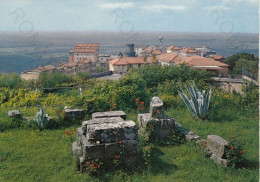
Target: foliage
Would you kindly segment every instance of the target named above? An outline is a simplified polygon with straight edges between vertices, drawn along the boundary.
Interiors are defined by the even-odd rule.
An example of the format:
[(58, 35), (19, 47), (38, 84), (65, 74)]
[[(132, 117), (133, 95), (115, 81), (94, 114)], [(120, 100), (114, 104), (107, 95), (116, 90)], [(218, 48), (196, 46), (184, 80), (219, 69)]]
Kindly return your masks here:
[(134, 99), (136, 106), (136, 107), (139, 113), (144, 112), (145, 111), (145, 107), (144, 102), (140, 100), (137, 98)]
[(197, 117), (201, 119), (206, 119), (209, 115), (213, 108), (216, 95), (215, 97), (211, 107), (210, 106), (210, 102), (212, 90), (211, 89), (208, 91), (202, 90), (204, 91), (199, 91), (193, 82), (188, 86), (185, 85), (187, 92), (188, 90), (189, 96), (182, 90), (179, 93), (179, 94), (187, 107), (192, 114)]
[(102, 168), (103, 166), (103, 162), (98, 159), (94, 159), (96, 160), (91, 160), (87, 161), (85, 165), (86, 169), (86, 173), (87, 172), (91, 175), (97, 175), (101, 172), (103, 172)]
[(40, 130), (46, 129), (48, 125), (49, 121), (49, 119), (50, 118), (46, 117), (45, 112), (43, 108), (40, 108), (38, 112), (36, 114), (36, 120), (35, 120), (37, 123)]
[(18, 74), (14, 73), (10, 74), (6, 73), (0, 73), (0, 87), (4, 87), (13, 89), (16, 88), (20, 88), (22, 86), (22, 82), (23, 82)]
[(96, 69), (96, 73), (105, 72), (107, 70), (105, 68), (100, 66), (101, 67), (97, 67)]
[(242, 167), (243, 161), (244, 163), (243, 150), (241, 142), (240, 142), (236, 140), (232, 140), (229, 144), (229, 147), (226, 155), (227, 155), (228, 166), (235, 167)]
[(118, 56), (123, 57), (123, 55), (121, 51), (118, 53)]
[(38, 82), (39, 86), (43, 88), (51, 88), (61, 86), (65, 84), (67, 84), (67, 85), (72, 82), (73, 82), (73, 77), (74, 76), (61, 73), (55, 71), (51, 73), (48, 73), (42, 72), (39, 77)]
[(90, 78), (90, 73), (88, 72), (77, 72), (76, 77), (77, 84), (78, 83), (83, 83)]
[(38, 91), (40, 92), (35, 93), (35, 91), (30, 91), (26, 89), (19, 88), (18, 90), (6, 88), (0, 88), (0, 105), (4, 105), (9, 107), (24, 106), (37, 106), (35, 105), (39, 104), (39, 98), (42, 94), (42, 92)]
[(224, 62), (229, 65), (230, 65), (229, 70), (232, 73), (237, 73), (241, 74), (242, 73), (242, 69), (244, 66), (248, 66), (248, 64), (252, 64), (252, 65), (249, 69), (249, 71), (251, 71), (255, 72), (255, 68), (257, 71), (258, 65), (258, 58), (256, 57), (252, 54), (244, 53), (237, 53), (239, 54), (232, 55), (232, 56), (227, 58)]
[(152, 160), (152, 156), (151, 154), (154, 147), (154, 145), (150, 144), (152, 145), (148, 145), (144, 147), (143, 146), (142, 155), (144, 161), (144, 165), (149, 169), (151, 168)]
[(201, 80), (206, 83), (211, 83), (212, 81), (210, 77), (211, 75), (212, 77), (212, 73), (204, 71), (205, 70), (196, 70), (184, 65), (176, 66), (164, 66), (156, 65), (150, 66), (146, 65), (143, 69), (139, 69), (131, 70), (127, 75), (137, 74), (137, 75), (145, 81), (147, 89), (148, 88), (158, 87), (157, 86), (165, 81), (170, 80), (181, 82), (185, 82), (188, 80), (192, 80), (196, 81)]

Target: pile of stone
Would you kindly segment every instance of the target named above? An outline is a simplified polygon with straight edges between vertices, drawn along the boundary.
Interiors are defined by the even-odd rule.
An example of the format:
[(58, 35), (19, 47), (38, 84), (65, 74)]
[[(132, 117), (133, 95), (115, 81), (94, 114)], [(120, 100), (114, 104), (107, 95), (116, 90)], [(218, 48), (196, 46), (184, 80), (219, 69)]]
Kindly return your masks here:
[[(109, 112), (100, 112), (92, 114), (92, 119), (87, 121), (82, 121), (82, 127), (77, 129), (77, 141), (73, 143), (72, 148), (73, 153), (76, 158), (78, 163), (78, 167), (81, 172), (85, 171), (85, 164), (89, 161), (97, 159), (105, 163), (114, 160), (116, 155), (117, 157), (120, 153), (120, 158), (127, 163), (133, 163), (137, 162), (140, 156), (140, 149), (138, 137), (138, 131), (137, 127), (133, 121), (126, 121), (126, 114), (122, 111), (113, 111)], [(121, 151), (123, 145), (125, 150)]]
[(213, 159), (215, 163), (223, 165), (225, 167), (227, 167), (228, 163), (226, 157), (226, 152), (227, 154), (229, 144), (228, 141), (219, 136), (215, 135), (208, 135), (207, 138), (207, 140), (200, 140), (196, 142), (201, 148), (205, 149), (206, 154), (212, 159)]
[[(160, 138), (162, 139), (174, 134), (175, 126), (175, 120), (164, 114), (163, 101), (158, 97), (153, 97), (150, 103), (150, 112), (148, 113), (142, 114), (138, 114), (139, 132), (139, 134), (143, 136), (146, 140), (150, 140), (150, 138), (148, 137)], [(154, 127), (153, 130), (153, 136), (146, 132), (152, 127)]]

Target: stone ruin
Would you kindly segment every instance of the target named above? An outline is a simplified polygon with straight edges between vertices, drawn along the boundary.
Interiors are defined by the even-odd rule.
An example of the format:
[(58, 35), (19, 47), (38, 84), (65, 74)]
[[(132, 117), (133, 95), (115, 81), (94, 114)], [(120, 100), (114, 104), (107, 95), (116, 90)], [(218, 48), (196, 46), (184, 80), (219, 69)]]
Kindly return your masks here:
[(160, 138), (164, 138), (173, 134), (174, 134), (175, 126), (175, 120), (164, 114), (163, 101), (158, 97), (153, 97), (150, 103), (150, 112), (148, 113), (142, 114), (138, 114), (139, 132), (139, 134), (143, 136), (147, 140), (149, 140), (151, 136), (147, 131), (150, 127), (154, 127), (153, 130), (153, 135), (155, 135), (151, 137)]
[(213, 159), (216, 164), (219, 164), (225, 166), (223, 167), (227, 167), (228, 163), (226, 158), (226, 154), (228, 150), (228, 145), (229, 145), (228, 141), (219, 136), (215, 135), (208, 135), (207, 138), (207, 140), (200, 140), (195, 142), (203, 149), (205, 149), (206, 155)]
[[(104, 162), (110, 162), (121, 152), (120, 157), (125, 163), (133, 163), (137, 162), (140, 156), (141, 149), (140, 149), (138, 137), (138, 129), (136, 125), (133, 121), (126, 121), (126, 114), (122, 111), (111, 111), (109, 112), (98, 112), (92, 114), (92, 119), (87, 121), (82, 121), (82, 127), (77, 129), (77, 141), (72, 144), (72, 149), (73, 153), (77, 160), (78, 168), (81, 172), (85, 171), (85, 165), (87, 161), (95, 160), (98, 159)], [(124, 150), (120, 151), (122, 144), (124, 146)]]
[(86, 111), (82, 109), (71, 109), (66, 106), (64, 107), (64, 111), (67, 117), (65, 118), (69, 120), (73, 120), (77, 119), (75, 120), (80, 120), (84, 118), (86, 114)]

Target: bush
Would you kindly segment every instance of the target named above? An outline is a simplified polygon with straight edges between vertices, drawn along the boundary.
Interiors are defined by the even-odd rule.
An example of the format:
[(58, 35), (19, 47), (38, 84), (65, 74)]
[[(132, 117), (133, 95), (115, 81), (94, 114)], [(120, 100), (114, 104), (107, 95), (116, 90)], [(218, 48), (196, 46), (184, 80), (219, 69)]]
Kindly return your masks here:
[(227, 152), (227, 156), (228, 166), (238, 168), (238, 167), (242, 167), (242, 165), (245, 159), (244, 160), (243, 154), (243, 150), (241, 142), (236, 141), (238, 140), (234, 140), (229, 143), (229, 147)]

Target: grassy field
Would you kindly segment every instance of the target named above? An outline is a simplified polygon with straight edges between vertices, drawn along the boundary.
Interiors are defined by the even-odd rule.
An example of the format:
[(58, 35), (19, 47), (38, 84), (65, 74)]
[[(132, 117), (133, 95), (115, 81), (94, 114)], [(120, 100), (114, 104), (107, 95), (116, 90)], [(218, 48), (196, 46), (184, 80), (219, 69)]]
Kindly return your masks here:
[[(116, 172), (103, 174), (97, 177), (92, 177), (87, 174), (81, 174), (75, 170), (75, 166), (73, 161), (71, 148), (72, 142), (76, 140), (75, 133), (69, 136), (64, 133), (68, 130), (72, 133), (78, 126), (74, 126), (53, 130), (46, 130), (42, 131), (30, 129), (11, 129), (0, 132), (0, 182), (11, 181), (87, 181), (138, 181), (142, 182), (147, 181), (161, 182), (170, 181), (198, 181), (202, 182), (217, 181), (232, 181), (237, 182), (254, 181), (258, 181), (258, 116), (252, 116), (248, 117), (241, 114), (232, 113), (233, 119), (223, 117), (223, 121), (219, 122), (207, 121), (203, 121), (192, 118), (188, 111), (184, 109), (169, 108), (166, 113), (174, 118), (185, 127), (189, 128), (204, 139), (209, 134), (219, 135), (227, 140), (231, 140), (233, 136), (237, 136), (240, 141), (244, 144), (244, 153), (247, 160), (247, 165), (243, 169), (225, 168), (215, 165), (211, 159), (206, 158), (203, 150), (199, 149), (194, 142), (189, 142), (181, 145), (163, 146), (155, 146), (152, 150), (152, 162), (150, 170), (138, 170), (131, 173), (118, 169)], [(11, 122), (7, 116), (7, 110), (0, 110), (0, 124)], [(137, 114), (133, 111), (128, 111), (128, 119), (136, 120)]]

